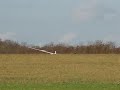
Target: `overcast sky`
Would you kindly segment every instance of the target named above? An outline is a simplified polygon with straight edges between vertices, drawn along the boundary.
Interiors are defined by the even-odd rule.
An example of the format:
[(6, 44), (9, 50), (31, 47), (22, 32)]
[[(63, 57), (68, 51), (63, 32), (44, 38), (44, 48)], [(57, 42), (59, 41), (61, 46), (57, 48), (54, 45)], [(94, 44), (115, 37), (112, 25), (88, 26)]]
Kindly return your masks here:
[(95, 40), (114, 41), (120, 43), (120, 0), (0, 0), (0, 38), (3, 40), (9, 39), (14, 40), (21, 42), (26, 42), (30, 44), (36, 44), (40, 45), (51, 42), (63, 42), (73, 44), (83, 42), (93, 41)]

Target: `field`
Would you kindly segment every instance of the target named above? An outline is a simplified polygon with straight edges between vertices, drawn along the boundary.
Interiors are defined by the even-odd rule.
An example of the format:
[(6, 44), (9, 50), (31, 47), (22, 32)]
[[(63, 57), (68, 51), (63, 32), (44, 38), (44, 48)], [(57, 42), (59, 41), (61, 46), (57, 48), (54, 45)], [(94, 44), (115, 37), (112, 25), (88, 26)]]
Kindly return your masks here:
[(101, 54), (97, 55), (86, 55), (88, 54), (82, 55), (72, 55), (74, 54), (68, 55), (47, 55), (45, 54), (41, 55), (37, 54), (17, 54), (13, 55), (11, 54), (7, 55), (1, 54), (0, 57), (0, 90), (120, 90), (120, 55), (109, 54), (103, 55)]

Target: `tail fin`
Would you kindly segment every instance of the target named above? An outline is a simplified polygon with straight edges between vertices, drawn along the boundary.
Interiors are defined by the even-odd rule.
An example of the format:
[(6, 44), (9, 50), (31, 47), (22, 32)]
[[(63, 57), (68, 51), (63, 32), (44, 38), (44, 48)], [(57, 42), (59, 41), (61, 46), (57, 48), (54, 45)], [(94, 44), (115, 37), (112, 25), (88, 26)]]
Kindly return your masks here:
[(55, 54), (58, 54), (56, 52), (55, 50)]

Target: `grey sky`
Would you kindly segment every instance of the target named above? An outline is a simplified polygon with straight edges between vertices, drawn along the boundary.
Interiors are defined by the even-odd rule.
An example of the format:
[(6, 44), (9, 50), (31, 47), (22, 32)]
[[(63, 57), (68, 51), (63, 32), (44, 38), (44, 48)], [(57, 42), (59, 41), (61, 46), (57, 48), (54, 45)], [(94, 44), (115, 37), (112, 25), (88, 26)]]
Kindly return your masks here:
[(0, 36), (3, 40), (8, 39), (16, 40), (20, 42), (27, 42), (33, 44), (42, 44), (52, 42), (60, 42), (75, 43), (91, 41), (97, 40), (114, 41), (120, 43), (120, 39), (119, 41), (120, 35), (120, 8), (120, 0), (0, 0)]

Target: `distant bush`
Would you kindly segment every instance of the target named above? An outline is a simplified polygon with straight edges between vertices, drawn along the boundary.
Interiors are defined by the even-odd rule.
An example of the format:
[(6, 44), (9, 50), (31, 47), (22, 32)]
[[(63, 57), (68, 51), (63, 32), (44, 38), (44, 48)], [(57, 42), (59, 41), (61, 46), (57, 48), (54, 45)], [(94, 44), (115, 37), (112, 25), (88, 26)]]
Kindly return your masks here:
[(56, 45), (52, 43), (46, 45), (41, 48), (42, 49), (43, 49), (50, 51), (54, 51), (52, 52), (56, 51), (61, 54), (119, 54), (120, 52), (120, 47), (117, 47), (114, 42), (108, 42), (104, 43), (103, 41), (99, 40), (97, 40), (97, 41), (89, 43), (86, 45), (80, 45), (74, 46), (63, 44), (58, 44)]
[[(38, 48), (38, 49), (42, 49), (52, 52), (57, 51), (57, 53), (64, 54), (119, 54), (120, 52), (120, 47), (116, 47), (115, 43), (113, 42), (108, 42), (104, 43), (103, 41), (98, 40), (94, 42), (90, 42), (86, 45), (77, 45), (75, 46), (63, 44), (56, 44), (52, 43), (45, 45), (42, 47), (32, 45), (31, 47)], [(28, 48), (28, 45), (25, 43), (21, 43), (21, 44), (17, 42), (9, 40), (4, 41), (0, 40), (0, 53), (3, 54), (32, 54), (37, 53), (35, 54), (41, 53), (43, 52), (39, 52)]]
[(17, 42), (9, 40), (4, 41), (0, 40), (0, 53), (3, 54), (21, 54), (34, 53), (39, 53), (39, 52), (29, 49), (25, 43), (20, 44)]

